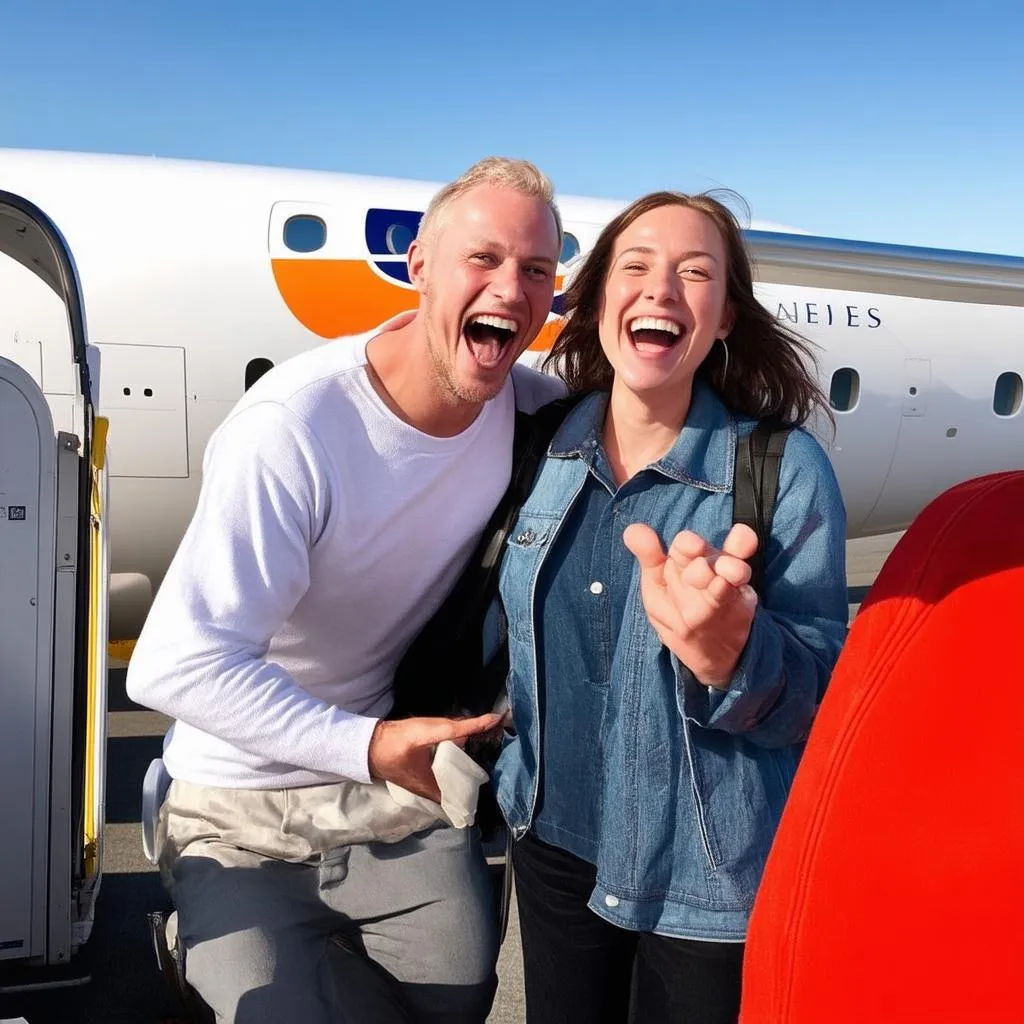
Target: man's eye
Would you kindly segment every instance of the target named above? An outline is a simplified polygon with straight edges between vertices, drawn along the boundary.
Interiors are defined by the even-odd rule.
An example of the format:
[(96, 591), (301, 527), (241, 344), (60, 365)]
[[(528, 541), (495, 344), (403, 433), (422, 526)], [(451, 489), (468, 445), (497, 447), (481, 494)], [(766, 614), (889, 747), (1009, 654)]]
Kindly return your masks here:
[(494, 257), (488, 253), (476, 253), (471, 258), (476, 262), (489, 265), (494, 263)]
[(526, 268), (527, 273), (539, 280), (545, 279), (549, 276), (546, 268), (539, 266), (531, 266)]

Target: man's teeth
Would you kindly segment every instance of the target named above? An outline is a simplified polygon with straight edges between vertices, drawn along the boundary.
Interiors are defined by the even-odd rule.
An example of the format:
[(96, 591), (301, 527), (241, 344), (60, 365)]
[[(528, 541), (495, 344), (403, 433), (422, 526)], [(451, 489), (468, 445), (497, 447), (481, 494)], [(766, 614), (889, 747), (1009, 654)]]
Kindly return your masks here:
[(488, 326), (508, 331), (514, 333), (517, 329), (516, 322), (509, 319), (492, 315), (479, 315), (473, 317), (470, 322), (472, 324), (478, 324), (482, 326)]
[(637, 317), (630, 324), (630, 332), (636, 332), (642, 330), (654, 330), (671, 333), (672, 335), (677, 336), (681, 333), (680, 325), (673, 321), (666, 319), (650, 317)]

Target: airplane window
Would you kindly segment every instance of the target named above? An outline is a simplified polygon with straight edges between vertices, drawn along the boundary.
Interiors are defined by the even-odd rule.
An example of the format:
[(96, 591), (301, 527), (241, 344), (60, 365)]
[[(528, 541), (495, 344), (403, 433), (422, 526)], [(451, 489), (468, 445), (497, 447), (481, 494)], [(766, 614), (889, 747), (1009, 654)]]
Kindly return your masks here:
[(404, 258), (418, 231), (422, 213), (418, 211), (372, 208), (367, 210), (365, 224), (365, 235), (367, 247), (377, 269), (387, 277), (406, 285), (410, 283), (407, 263)]
[(375, 256), (400, 256), (406, 253), (418, 230), (423, 213), (416, 211), (373, 208), (367, 210), (365, 225), (365, 234), (368, 251)]
[(566, 232), (563, 237), (563, 243), (560, 257), (560, 261), (563, 265), (567, 263), (579, 254), (580, 250), (580, 244), (577, 238), (572, 233)]
[(266, 358), (259, 357), (249, 361), (245, 370), (245, 390), (247, 391), (268, 371), (275, 366), (273, 362)]
[(993, 407), (995, 412), (998, 416), (1005, 417), (1013, 416), (1020, 410), (1024, 396), (1024, 382), (1019, 374), (1012, 372), (1005, 372), (997, 378), (994, 392)]
[(307, 215), (297, 215), (288, 218), (284, 225), (283, 234), (285, 245), (292, 251), (303, 253), (310, 253), (322, 248), (326, 240), (326, 226), (324, 221), (318, 217)]
[(836, 370), (832, 376), (829, 395), (830, 404), (834, 410), (845, 412), (851, 411), (856, 405), (859, 399), (859, 390), (860, 384), (858, 371), (847, 367)]
[(393, 255), (405, 255), (415, 237), (415, 232), (408, 224), (397, 223), (389, 226), (386, 232), (385, 239), (388, 250)]

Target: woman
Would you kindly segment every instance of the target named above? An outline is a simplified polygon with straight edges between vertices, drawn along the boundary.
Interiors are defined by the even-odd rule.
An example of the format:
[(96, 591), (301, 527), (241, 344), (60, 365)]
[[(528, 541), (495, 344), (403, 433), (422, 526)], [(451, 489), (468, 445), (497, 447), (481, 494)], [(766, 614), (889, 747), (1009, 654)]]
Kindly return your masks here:
[(639, 199), (608, 224), (566, 295), (567, 323), (550, 356), (571, 392), (586, 393), (556, 432), (508, 542), (499, 584), (509, 634), (509, 691), (515, 731), (495, 767), (497, 797), (515, 839), (514, 867), (524, 955), (528, 1022), (735, 1021), (738, 1012), (743, 944), (749, 911), (798, 758), (846, 632), (845, 513), (830, 462), (810, 433), (794, 428), (786, 440), (760, 599), (749, 584), (757, 534), (744, 525), (732, 526), (735, 448), (763, 416), (803, 424), (824, 400), (807, 367), (808, 344), (779, 325), (753, 296), (750, 265), (734, 215), (715, 198), (660, 192)]

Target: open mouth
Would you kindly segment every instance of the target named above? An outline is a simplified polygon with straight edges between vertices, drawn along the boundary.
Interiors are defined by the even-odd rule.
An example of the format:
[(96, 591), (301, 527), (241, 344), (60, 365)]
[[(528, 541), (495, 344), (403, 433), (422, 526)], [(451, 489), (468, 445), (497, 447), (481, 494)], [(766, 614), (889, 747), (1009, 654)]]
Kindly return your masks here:
[(655, 353), (662, 352), (674, 346), (682, 338), (684, 328), (677, 322), (669, 319), (644, 316), (635, 318), (628, 325), (629, 334), (634, 345), (638, 351)]
[(514, 341), (518, 333), (518, 327), (515, 321), (504, 317), (488, 314), (479, 314), (470, 317), (463, 330), (463, 335), (474, 358), (481, 367), (488, 369), (497, 367), (502, 361), (509, 345)]

